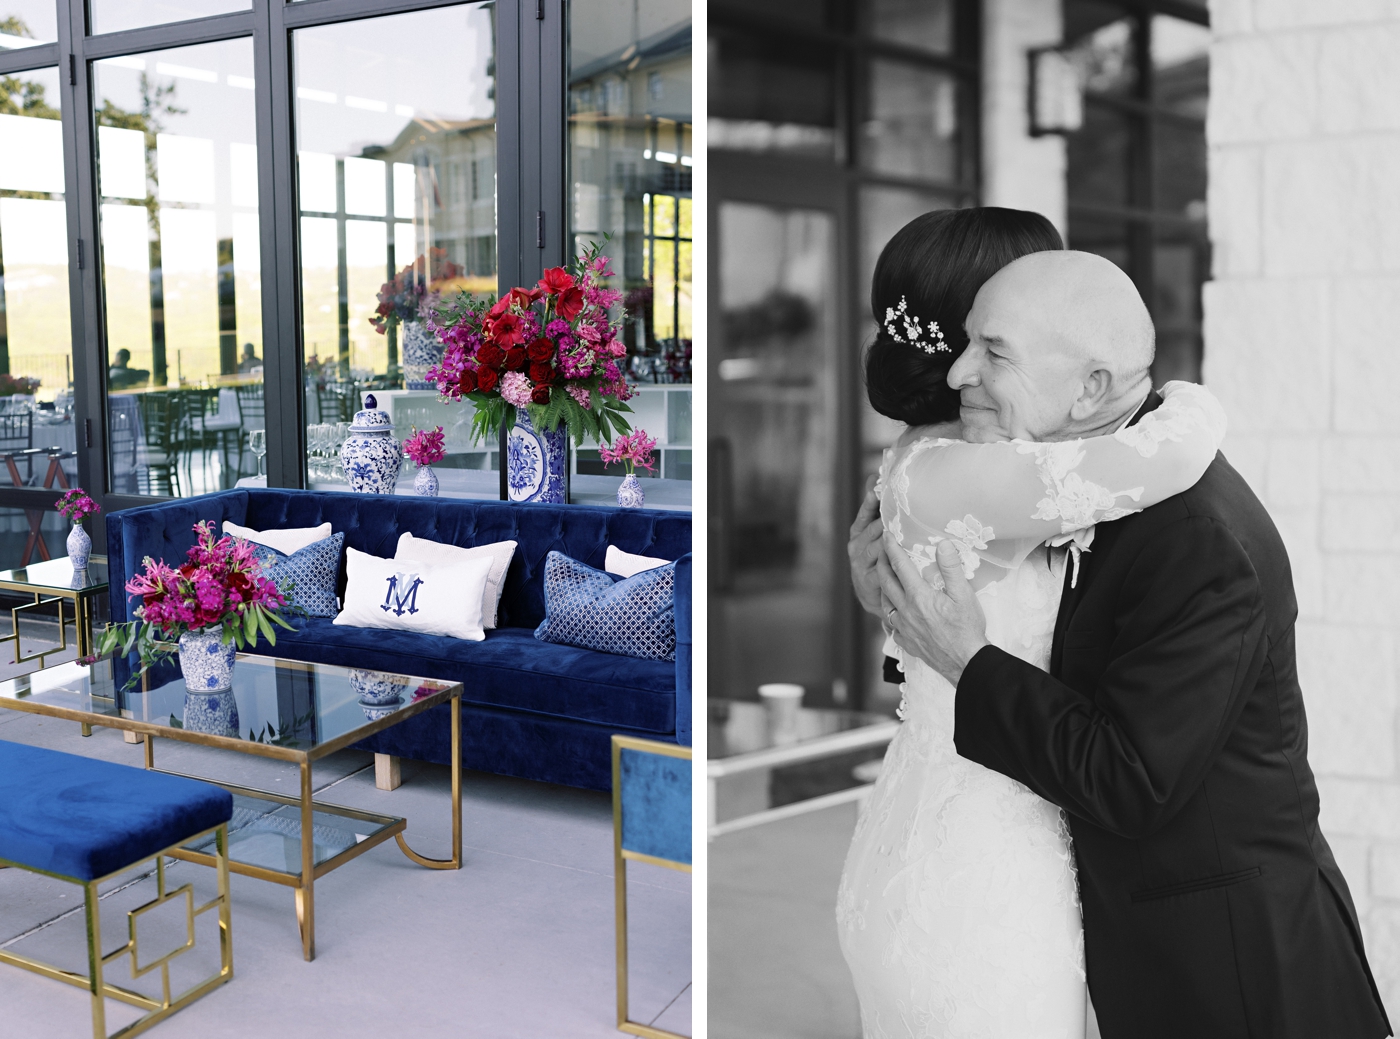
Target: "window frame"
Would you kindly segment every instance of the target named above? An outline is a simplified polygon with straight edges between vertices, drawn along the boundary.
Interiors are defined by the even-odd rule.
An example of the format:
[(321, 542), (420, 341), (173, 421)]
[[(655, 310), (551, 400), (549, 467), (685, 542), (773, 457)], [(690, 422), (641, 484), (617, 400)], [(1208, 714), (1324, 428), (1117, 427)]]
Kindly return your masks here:
[[(92, 62), (102, 58), (247, 37), (253, 42), (267, 455), (265, 461), (268, 487), (304, 488), (306, 458), (296, 176), (295, 93), (291, 33), (300, 29), (458, 5), (464, 0), (253, 0), (248, 10), (97, 35), (91, 34), (87, 0), (57, 0), (58, 41), (0, 53), (0, 76), (56, 67), (60, 77), (75, 413), (84, 426), (77, 432), (78, 480), (108, 512), (169, 499), (111, 492), (107, 455), (106, 329), (97, 249), (99, 208)], [(496, 0), (496, 162), (498, 290), (535, 281), (545, 268), (565, 262), (565, 82), (566, 0)], [(0, 508), (53, 509), (59, 490), (0, 487)], [(105, 551), (105, 529), (99, 523), (92, 532), (99, 551)]]

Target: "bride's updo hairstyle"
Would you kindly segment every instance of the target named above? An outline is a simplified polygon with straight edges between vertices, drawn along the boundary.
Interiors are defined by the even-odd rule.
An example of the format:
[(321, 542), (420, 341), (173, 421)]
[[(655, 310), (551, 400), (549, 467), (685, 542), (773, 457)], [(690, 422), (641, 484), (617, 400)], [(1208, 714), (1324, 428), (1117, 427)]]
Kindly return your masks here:
[[(909, 222), (886, 244), (878, 260), (872, 282), (871, 307), (879, 331), (864, 360), (868, 396), (874, 411), (907, 424), (921, 426), (956, 420), (959, 414), (959, 394), (947, 385), (947, 374), (968, 343), (963, 324), (981, 286), (1001, 268), (1028, 253), (1064, 249), (1061, 237), (1049, 220), (1037, 213), (1006, 208), (988, 207), (928, 212)], [(899, 341), (886, 330), (886, 309), (899, 310), (901, 299), (907, 300), (907, 314), (916, 317), (925, 331), (922, 343), (935, 341), (928, 331), (936, 321), (948, 350), (929, 354), (917, 345)], [(905, 337), (903, 318), (895, 318), (895, 332)]]

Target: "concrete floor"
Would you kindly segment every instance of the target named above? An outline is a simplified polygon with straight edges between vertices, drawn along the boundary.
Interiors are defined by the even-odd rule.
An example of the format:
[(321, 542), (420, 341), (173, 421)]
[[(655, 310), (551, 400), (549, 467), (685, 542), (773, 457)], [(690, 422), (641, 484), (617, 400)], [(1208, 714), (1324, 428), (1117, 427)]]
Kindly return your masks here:
[(857, 997), (836, 937), (835, 904), (841, 871), (857, 818), (857, 805), (846, 804), (728, 834), (709, 843), (708, 945), (709, 977), (708, 1033), (711, 1039), (858, 1039), (861, 1033)]
[[(603, 794), (472, 772), (463, 775), (464, 865), (460, 871), (428, 871), (410, 862), (390, 840), (316, 883), (316, 960), (303, 962), (290, 888), (233, 876), (234, 980), (150, 1030), (154, 1036), (212, 1039), (411, 1036), (495, 1039), (616, 1036), (614, 965), (611, 800)], [(690, 1034), (691, 876), (635, 863), (629, 865), (632, 1019)], [(402, 787), (390, 793), (375, 789), (371, 755), (346, 750), (315, 766), (321, 800), (408, 818), (407, 841), (418, 853), (439, 858), (451, 854), (448, 768), (404, 761)], [(11, 869), (0, 870), (0, 947), (84, 970), (81, 895), (72, 886)], [(89, 997), (80, 990), (0, 964), (0, 1039), (91, 1036)], [(237, 754), (160, 740), (155, 761), (165, 768), (270, 790), (295, 792), (295, 768)], [(0, 738), (140, 766), (143, 750), (109, 729), (82, 739), (76, 724), (0, 710)], [(153, 875), (130, 886), (115, 880), (103, 894), (104, 944), (109, 950), (126, 941), (125, 911), (154, 898)], [(199, 946), (174, 964), (174, 987), (210, 972), (217, 963), (210, 916), (200, 918)], [(142, 918), (143, 963), (165, 951), (159, 940), (183, 929), (165, 909)], [(167, 871), (168, 888), (192, 882), (197, 904), (214, 893), (212, 869), (178, 862)], [(158, 971), (132, 983), (123, 958), (108, 967), (108, 980), (147, 992)], [(108, 1030), (113, 1032), (136, 1013), (109, 1000)]]

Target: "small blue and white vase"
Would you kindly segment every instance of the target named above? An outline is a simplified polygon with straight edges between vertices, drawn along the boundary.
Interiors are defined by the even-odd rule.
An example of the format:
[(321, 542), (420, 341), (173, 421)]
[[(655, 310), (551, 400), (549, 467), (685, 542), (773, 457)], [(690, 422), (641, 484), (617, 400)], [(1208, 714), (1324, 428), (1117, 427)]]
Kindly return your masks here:
[(515, 502), (535, 502), (563, 504), (566, 498), (567, 452), (567, 430), (563, 422), (553, 431), (538, 430), (532, 425), (526, 408), (516, 408), (516, 422), (507, 434), (507, 484), (508, 500)]
[(420, 496), (431, 497), (439, 496), (439, 481), (431, 466), (419, 466), (416, 473), (413, 486), (416, 494)]
[(240, 722), (235, 695), (231, 689), (213, 692), (187, 690), (184, 700), (182, 724), (186, 731), (237, 738), (240, 734)]
[(622, 481), (617, 493), (617, 501), (619, 506), (623, 508), (642, 508), (645, 504), (645, 496), (644, 491), (635, 473), (628, 473)]
[(361, 669), (349, 669), (347, 677), (352, 689), (358, 697), (361, 704), (365, 706), (395, 705), (401, 702), (402, 696), (408, 685), (398, 676), (378, 671)]
[(74, 571), (85, 571), (89, 565), (92, 543), (90, 537), (82, 525), (80, 521), (75, 521), (67, 537), (66, 543), (68, 556)]
[(446, 346), (435, 336), (425, 330), (422, 323), (417, 321), (405, 321), (401, 327), (401, 364), (405, 381), (405, 388), (411, 390), (436, 389), (436, 385), (427, 379), (428, 370), (441, 362)]
[(365, 408), (356, 414), (340, 453), (343, 471), (351, 490), (358, 493), (381, 494), (394, 494), (403, 457), (402, 446), (393, 434), (393, 425), (387, 412), (379, 409), (374, 394), (365, 396)]
[(232, 675), (237, 645), (231, 641), (226, 645), (222, 642), (222, 628), (211, 628), (200, 631), (189, 631), (181, 635), (178, 644), (179, 661), (187, 691), (199, 693), (223, 692), (232, 689)]

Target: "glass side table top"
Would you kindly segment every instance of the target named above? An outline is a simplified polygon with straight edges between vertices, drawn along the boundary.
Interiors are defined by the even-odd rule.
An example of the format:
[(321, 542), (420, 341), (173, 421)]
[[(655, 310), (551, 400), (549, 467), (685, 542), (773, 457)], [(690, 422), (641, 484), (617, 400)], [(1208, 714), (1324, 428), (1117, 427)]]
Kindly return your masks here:
[(100, 590), (108, 585), (108, 565), (106, 556), (91, 556), (88, 568), (84, 571), (75, 572), (68, 557), (60, 557), (34, 563), (22, 568), (0, 571), (0, 588), (62, 592)]
[[(265, 656), (240, 654), (234, 667), (232, 697), (237, 709), (237, 735), (229, 727), (215, 730), (199, 719), (208, 717), (211, 711), (187, 711), (184, 681), (180, 677), (151, 689), (118, 691), (109, 658), (87, 666), (76, 663), (61, 664), (0, 684), (0, 706), (123, 728), (154, 732), (157, 736), (294, 761), (315, 760), (447, 700), (462, 687), (449, 681), (355, 671), (338, 666), (282, 660)], [(361, 703), (361, 691), (368, 687), (364, 676), (372, 676), (398, 693), (397, 702), (378, 706)]]
[(763, 703), (758, 702), (711, 699), (708, 703), (708, 743), (707, 758), (711, 760), (729, 758), (786, 745), (808, 743), (826, 737), (875, 726), (890, 727), (895, 720), (888, 715), (837, 708), (797, 708), (794, 728), (789, 739), (777, 739), (770, 709)]

